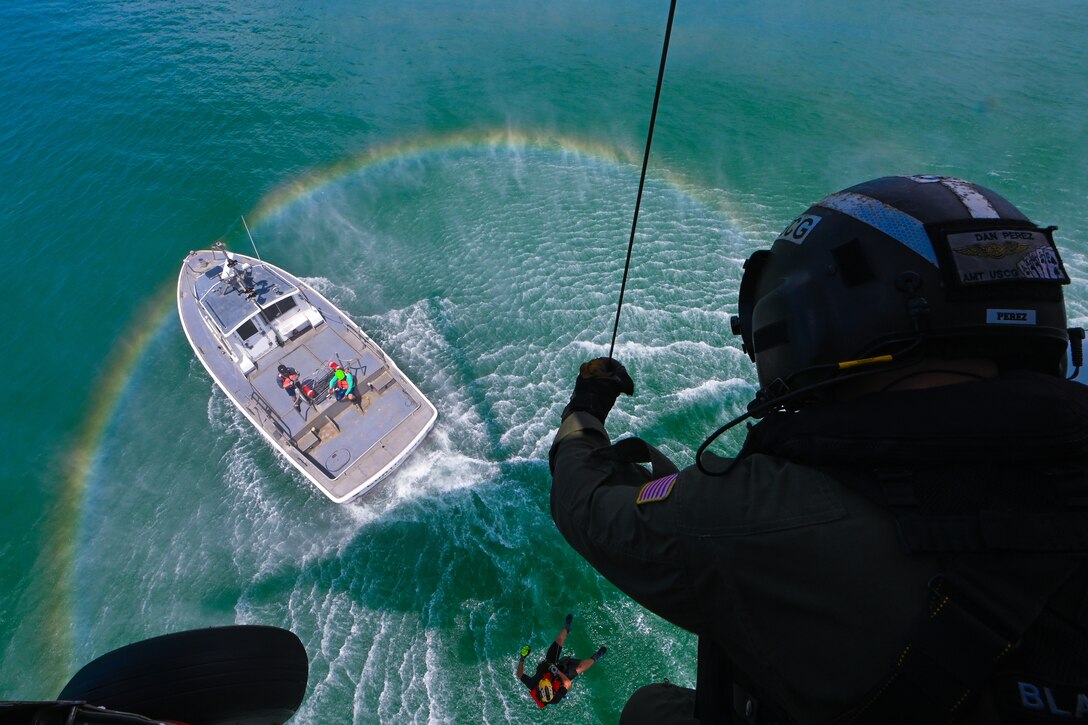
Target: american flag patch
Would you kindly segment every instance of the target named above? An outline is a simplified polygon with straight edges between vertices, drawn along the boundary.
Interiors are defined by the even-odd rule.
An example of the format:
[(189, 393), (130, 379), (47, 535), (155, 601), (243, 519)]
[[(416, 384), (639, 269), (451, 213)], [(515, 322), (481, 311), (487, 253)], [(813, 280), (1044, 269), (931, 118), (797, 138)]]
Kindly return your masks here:
[(665, 477), (653, 480), (645, 484), (641, 489), (636, 499), (636, 505), (663, 500), (669, 496), (677, 479), (678, 474), (672, 474)]

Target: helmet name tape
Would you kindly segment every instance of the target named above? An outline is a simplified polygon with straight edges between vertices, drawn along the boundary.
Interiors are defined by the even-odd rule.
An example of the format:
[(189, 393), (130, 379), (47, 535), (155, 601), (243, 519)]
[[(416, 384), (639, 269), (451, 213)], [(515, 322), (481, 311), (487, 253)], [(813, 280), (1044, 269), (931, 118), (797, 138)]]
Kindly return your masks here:
[(1054, 247), (1047, 234), (1043, 230), (1023, 229), (992, 229), (949, 234), (947, 238), (957, 278), (961, 285), (968, 286), (1020, 280), (1068, 283), (1069, 279)]
[(1036, 310), (1028, 310), (996, 309), (987, 309), (986, 314), (986, 320), (987, 324), (1021, 325), (1036, 325)]
[(805, 239), (809, 234), (821, 220), (821, 217), (815, 215), (807, 214), (794, 219), (778, 237), (776, 240), (783, 240), (798, 244), (803, 243)]
[(855, 192), (845, 191), (828, 196), (819, 202), (818, 206), (838, 211), (873, 227), (911, 249), (935, 266), (938, 266), (937, 257), (932, 244), (922, 222), (910, 215), (890, 205), (876, 199)]

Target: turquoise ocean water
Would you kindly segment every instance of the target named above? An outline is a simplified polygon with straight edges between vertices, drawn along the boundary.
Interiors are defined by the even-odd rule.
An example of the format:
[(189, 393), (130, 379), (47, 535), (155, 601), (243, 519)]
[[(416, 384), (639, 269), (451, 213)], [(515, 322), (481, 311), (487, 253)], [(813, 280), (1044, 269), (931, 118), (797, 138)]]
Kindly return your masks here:
[[(260, 622), (290, 628), (302, 638), (312, 665), (299, 723), (613, 722), (635, 686), (664, 677), (692, 685), (696, 641), (628, 601), (568, 548), (549, 520), (546, 451), (579, 361), (608, 352), (668, 3), (498, 0), (393, 3), (151, 0), (9, 1), (0, 5), (0, 230), (8, 380), (4, 406), (0, 522), (0, 699), (51, 699), (80, 665), (114, 647), (182, 628)], [(742, 260), (826, 192), (891, 172), (961, 175), (999, 190), (1040, 224), (1052, 224), (1074, 282), (1068, 289), (1071, 322), (1088, 324), (1088, 8), (1081, 0), (840, 2), (680, 0), (616, 354), (633, 372), (639, 391), (610, 416), (611, 432), (642, 434), (684, 464), (705, 436), (749, 401), (755, 375), (729, 331)], [(347, 506), (331, 505), (270, 449), (216, 388), (192, 354), (177, 321), (172, 295), (182, 257), (226, 234), (244, 252), (234, 221), (245, 213), (263, 257), (307, 279), (365, 326), (439, 407), (438, 427), (407, 465), (370, 497)], [(612, 651), (559, 706), (540, 713), (513, 675), (518, 647), (546, 648), (568, 610), (577, 618), (567, 649), (586, 657), (602, 643)]]

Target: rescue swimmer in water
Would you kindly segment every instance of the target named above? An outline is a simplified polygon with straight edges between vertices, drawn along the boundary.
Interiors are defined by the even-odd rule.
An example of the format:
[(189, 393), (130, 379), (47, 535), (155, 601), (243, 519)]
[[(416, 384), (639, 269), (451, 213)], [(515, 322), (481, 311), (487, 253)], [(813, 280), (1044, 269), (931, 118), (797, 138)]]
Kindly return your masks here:
[(581, 660), (571, 657), (560, 657), (561, 651), (571, 628), (573, 615), (567, 614), (564, 625), (547, 651), (545, 659), (538, 664), (536, 671), (531, 677), (524, 674), (524, 663), (531, 651), (528, 645), (522, 646), (517, 666), (516, 676), (529, 690), (532, 698), (539, 708), (558, 703), (572, 687), (572, 681), (592, 666), (607, 653), (607, 648), (602, 645), (591, 658)]
[[(1068, 327), (1062, 287), (1070, 281), (1052, 237), (1056, 227), (1039, 227), (997, 192), (955, 177), (920, 175), (883, 177), (831, 194), (807, 209), (765, 250), (754, 252), (745, 263), (733, 329), (754, 364), (760, 388), (745, 414), (723, 426), (700, 446), (693, 465), (680, 470), (653, 446), (635, 437), (612, 444), (604, 423), (619, 394), (634, 395), (634, 379), (619, 361), (602, 357), (582, 364), (550, 452), (552, 518), (566, 539), (594, 568), (644, 607), (698, 636), (696, 689), (653, 683), (636, 690), (623, 710), (619, 723), (795, 723), (1063, 722), (1088, 716), (1088, 387), (1076, 382), (1084, 330)], [(706, 451), (718, 433), (754, 417), (739, 453), (728, 459)]]

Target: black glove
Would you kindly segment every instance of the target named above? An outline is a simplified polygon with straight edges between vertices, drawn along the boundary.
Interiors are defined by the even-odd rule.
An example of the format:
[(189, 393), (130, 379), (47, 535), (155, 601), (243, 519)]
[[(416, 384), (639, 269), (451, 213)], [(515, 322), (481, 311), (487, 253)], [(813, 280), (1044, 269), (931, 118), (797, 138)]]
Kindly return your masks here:
[(620, 393), (634, 395), (634, 382), (622, 364), (612, 358), (597, 358), (581, 365), (572, 396), (562, 415), (564, 419), (570, 414), (576, 411), (586, 412), (596, 417), (603, 423)]

